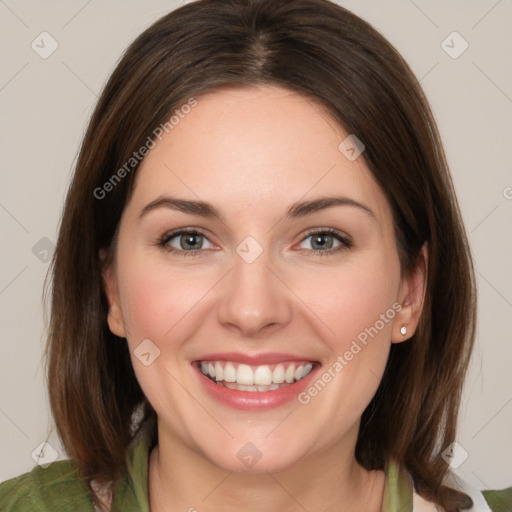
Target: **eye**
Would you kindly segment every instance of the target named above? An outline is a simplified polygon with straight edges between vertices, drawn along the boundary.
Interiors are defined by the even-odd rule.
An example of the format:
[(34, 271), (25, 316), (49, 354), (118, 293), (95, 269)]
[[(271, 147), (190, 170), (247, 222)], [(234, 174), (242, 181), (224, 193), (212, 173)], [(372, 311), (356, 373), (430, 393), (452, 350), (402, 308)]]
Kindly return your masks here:
[(174, 253), (178, 255), (186, 256), (197, 255), (200, 251), (211, 248), (208, 244), (213, 245), (204, 234), (197, 230), (181, 230), (165, 234), (159, 242), (158, 245), (165, 249), (166, 251)]
[(352, 243), (348, 237), (333, 229), (324, 229), (311, 232), (303, 238), (300, 245), (306, 244), (310, 247), (301, 247), (308, 251), (320, 255), (329, 254), (352, 247)]
[[(173, 253), (179, 256), (200, 256), (203, 251), (214, 248), (212, 242), (200, 231), (194, 229), (182, 230), (184, 229), (164, 234), (157, 244), (159, 246), (168, 252)], [(334, 253), (338, 251), (352, 247), (352, 243), (348, 237), (333, 229), (324, 229), (311, 232), (302, 239), (299, 246), (309, 252), (316, 255), (326, 255)], [(309, 245), (309, 247), (304, 247), (304, 245)]]

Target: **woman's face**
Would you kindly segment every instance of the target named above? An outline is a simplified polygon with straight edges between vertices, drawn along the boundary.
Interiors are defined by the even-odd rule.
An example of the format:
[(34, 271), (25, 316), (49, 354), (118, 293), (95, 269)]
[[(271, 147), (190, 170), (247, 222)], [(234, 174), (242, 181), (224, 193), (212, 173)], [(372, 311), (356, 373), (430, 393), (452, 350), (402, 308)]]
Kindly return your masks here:
[[(144, 392), (158, 414), (160, 439), (180, 446), (229, 471), (276, 471), (319, 456), (336, 456), (340, 450), (354, 450), (361, 415), (377, 389), (385, 367), (391, 342), (405, 341), (415, 329), (418, 314), (417, 281), (402, 281), (390, 206), (364, 162), (351, 148), (347, 135), (315, 102), (280, 87), (225, 89), (197, 97), (197, 102), (149, 152), (138, 171), (134, 192), (122, 216), (114, 266), (105, 272), (110, 330), (127, 339), (136, 375)], [(399, 333), (403, 324), (407, 324), (408, 335)]]

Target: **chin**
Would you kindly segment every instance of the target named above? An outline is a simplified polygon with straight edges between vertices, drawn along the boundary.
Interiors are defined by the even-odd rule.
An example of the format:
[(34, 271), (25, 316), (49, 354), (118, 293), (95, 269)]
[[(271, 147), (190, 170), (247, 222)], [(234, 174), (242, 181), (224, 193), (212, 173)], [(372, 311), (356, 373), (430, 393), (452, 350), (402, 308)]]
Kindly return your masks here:
[(301, 461), (306, 453), (299, 453), (291, 448), (289, 443), (280, 443), (277, 447), (275, 443), (269, 443), (263, 439), (261, 443), (257, 441), (237, 442), (230, 442), (231, 446), (225, 448), (221, 457), (218, 451), (214, 453), (208, 452), (203, 452), (203, 456), (216, 466), (226, 471), (242, 474), (254, 474), (273, 473), (283, 471), (289, 469)]

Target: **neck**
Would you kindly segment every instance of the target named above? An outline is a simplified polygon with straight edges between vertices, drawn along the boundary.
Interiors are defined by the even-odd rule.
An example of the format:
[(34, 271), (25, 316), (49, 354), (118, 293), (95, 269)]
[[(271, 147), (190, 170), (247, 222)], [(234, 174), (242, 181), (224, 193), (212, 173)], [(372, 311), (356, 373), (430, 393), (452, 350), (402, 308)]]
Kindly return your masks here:
[(381, 512), (385, 477), (383, 471), (367, 471), (357, 463), (354, 456), (355, 440), (351, 443), (353, 449), (347, 450), (347, 440), (342, 440), (322, 453), (316, 453), (302, 459), (287, 470), (272, 473), (266, 472), (255, 474), (229, 472), (215, 465), (174, 437), (163, 433), (159, 423), (159, 443), (151, 452), (149, 468), (149, 499), (151, 512), (166, 512), (183, 511), (212, 512), (220, 510), (227, 512), (239, 511), (242, 504), (246, 512), (259, 512), (263, 510), (286, 512), (301, 510), (313, 510), (320, 512), (331, 510), (342, 510), (346, 512)]

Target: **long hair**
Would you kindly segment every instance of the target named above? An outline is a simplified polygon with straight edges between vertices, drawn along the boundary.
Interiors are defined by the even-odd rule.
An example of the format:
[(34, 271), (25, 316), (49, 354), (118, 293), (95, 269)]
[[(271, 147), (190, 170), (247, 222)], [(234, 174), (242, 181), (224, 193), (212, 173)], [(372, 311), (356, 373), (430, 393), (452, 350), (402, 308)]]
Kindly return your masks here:
[(357, 461), (367, 469), (382, 469), (391, 457), (410, 471), (419, 494), (453, 512), (471, 505), (471, 498), (441, 484), (448, 467), (441, 454), (455, 439), (461, 391), (475, 336), (475, 289), (473, 268), (466, 236), (439, 134), (430, 107), (414, 74), (393, 46), (367, 23), (345, 9), (326, 0), (198, 0), (169, 13), (143, 32), (128, 48), (104, 88), (86, 131), (64, 208), (56, 250), (51, 264), (51, 310), (46, 355), (50, 405), (63, 445), (85, 481), (114, 482), (124, 474), (126, 450), (133, 437), (132, 416), (135, 410), (142, 411), (143, 419), (154, 422), (156, 414), (142, 392), (133, 371), (126, 342), (111, 333), (106, 322), (107, 304), (102, 281), (102, 250), (111, 259), (116, 232), (140, 163), (134, 156), (169, 118), (192, 98), (225, 86), (277, 85), (301, 94), (325, 108), (346, 132), (357, 136), (365, 145), (363, 158), (391, 204), (402, 272), (412, 272), (423, 243), (428, 242), (428, 268), (424, 308), (418, 329), (408, 342), (393, 345), (380, 387), (362, 417), (356, 452)]

